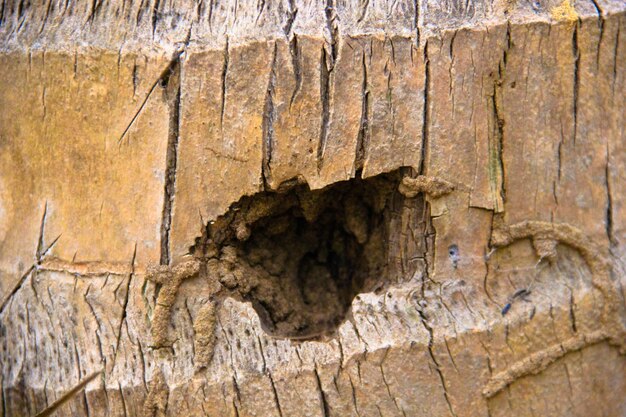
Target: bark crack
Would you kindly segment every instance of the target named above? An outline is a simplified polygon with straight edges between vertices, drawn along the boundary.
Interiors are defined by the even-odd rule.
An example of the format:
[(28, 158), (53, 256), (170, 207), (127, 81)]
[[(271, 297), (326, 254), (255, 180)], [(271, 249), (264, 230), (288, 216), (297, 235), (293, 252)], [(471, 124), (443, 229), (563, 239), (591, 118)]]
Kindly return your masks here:
[(570, 287), (570, 289), (569, 311), (571, 325), (573, 333), (577, 333), (577, 326), (575, 310), (575, 301), (573, 291)]
[[(272, 372), (268, 372), (268, 375), (270, 382), (273, 394), (273, 396), (278, 413), (280, 417), (283, 417), (283, 414), (280, 402), (275, 384), (273, 377), (271, 373)], [(259, 343), (260, 345), (260, 340)]]
[(332, 92), (334, 85), (334, 75), (333, 71), (338, 59), (339, 45), (340, 39), (339, 28), (337, 24), (337, 17), (335, 0), (326, 0), (325, 11), (326, 24), (329, 38), (328, 43), (330, 51), (324, 45), (322, 48), (320, 67), (320, 95), (322, 103), (322, 112), (320, 136), (317, 153), (317, 164), (318, 174), (321, 170), (323, 165), (325, 149), (327, 144), (330, 124), (330, 116)]
[(419, 48), (420, 40), (419, 19), (420, 16), (419, 11), (420, 3), (419, 5), (419, 0), (415, 0), (413, 1), (414, 11), (414, 20), (413, 25), (414, 25), (416, 40), (415, 45), (418, 49)]
[(297, 16), (298, 10), (296, 3), (296, 0), (289, 0), (288, 5), (289, 5), (289, 9), (286, 23), (283, 30), (288, 39), (292, 31), (294, 22)]
[(428, 125), (430, 115), (429, 108), (430, 80), (430, 62), (428, 56), (428, 40), (426, 40), (423, 53), (424, 55), (425, 70), (424, 91), (423, 112), (422, 123), (422, 140), (421, 155), (418, 170), (418, 175), (424, 175), (426, 172), (426, 160), (428, 156), (428, 132), (429, 134)]
[(363, 168), (364, 164), (366, 151), (369, 141), (369, 118), (370, 94), (368, 84), (368, 77), (365, 50), (362, 56), (362, 65), (363, 79), (361, 95), (362, 100), (361, 113), (357, 138), (354, 167), (354, 172), (356, 172)]
[[(152, 85), (138, 109), (133, 116), (118, 139), (118, 145), (121, 146), (124, 139), (127, 135), (132, 127), (135, 123), (145, 107), (150, 97), (155, 90), (157, 86), (166, 87), (170, 78), (179, 64), (180, 54), (179, 54), (171, 60), (166, 69), (162, 72), (160, 76)], [(135, 89), (136, 71), (136, 66), (133, 70), (133, 79), (134, 87)]]
[(314, 369), (314, 371), (316, 379), (316, 386), (319, 393), (321, 408), (322, 413), (323, 417), (326, 417), (330, 416), (330, 410), (328, 402), (327, 403), (326, 395), (322, 387), (320, 377), (316, 366)]
[(122, 405), (122, 408), (124, 413), (124, 417), (128, 417), (128, 414), (126, 401), (122, 386), (121, 387), (121, 382), (118, 381), (118, 389), (120, 393)]
[(609, 145), (607, 141), (606, 152), (605, 177), (605, 186), (607, 195), (607, 199), (605, 213), (605, 223), (606, 233), (609, 240), (610, 244), (615, 244), (616, 240), (614, 235), (613, 224), (613, 199), (611, 183), (610, 170), (610, 160)]
[(323, 165), (323, 161), (330, 123), (330, 96), (331, 82), (332, 60), (329, 64), (330, 59), (325, 47), (322, 47), (320, 61), (320, 96), (322, 107), (322, 111), (320, 135), (317, 152), (317, 168), (319, 173)]
[(429, 338), (427, 347), (429, 355), (435, 366), (436, 373), (437, 373), (441, 383), (445, 400), (452, 416), (456, 417), (457, 416), (452, 406), (447, 390), (445, 378), (438, 361), (435, 356), (433, 348), (434, 342), (434, 331), (432, 327), (428, 324), (426, 315), (421, 309), (417, 309), (419, 316), (420, 314), (421, 321), (423, 325), (429, 334)]
[(578, 33), (580, 22), (577, 22), (574, 28), (572, 36), (572, 52), (574, 60), (573, 77), (573, 118), (574, 124), (573, 141), (575, 147), (578, 128), (578, 103), (579, 99), (580, 77), (580, 53), (578, 43)]
[(512, 46), (511, 31), (510, 23), (507, 24), (505, 41), (506, 43), (498, 69), (498, 77), (494, 83), (492, 97), (492, 108), (494, 120), (494, 131), (495, 141), (489, 140), (489, 161), (488, 165), (491, 190), (491, 194), (494, 200), (494, 211), (498, 213), (504, 210), (503, 204), (506, 196), (505, 181), (505, 173), (503, 157), (504, 147), (504, 133), (505, 121), (503, 117), (504, 112), (501, 109), (502, 103), (502, 87), (506, 73), (506, 69), (508, 61), (508, 53)]
[(593, 5), (598, 16), (599, 38), (597, 46), (596, 57), (596, 67), (600, 69), (600, 53), (602, 44), (604, 37), (604, 30), (605, 18), (603, 8), (598, 4), (597, 0), (591, 0), (592, 4)]
[(336, 0), (326, 0), (325, 14), (326, 20), (327, 29), (329, 33), (330, 39), (331, 61), (330, 68), (331, 72), (336, 63), (338, 56), (339, 40), (340, 42), (339, 33), (339, 28), (337, 22), (338, 17), (336, 11)]
[(275, 41), (273, 55), (270, 73), (265, 100), (262, 125), (263, 136), (262, 145), (262, 154), (263, 156), (261, 172), (263, 189), (267, 191), (269, 188), (269, 181), (271, 174), (271, 165), (274, 142), (274, 122), (276, 117), (276, 113), (274, 103), (274, 94), (276, 79), (277, 45)]
[(356, 411), (357, 416), (361, 416), (360, 415), (357, 404), (356, 393), (353, 381), (351, 376), (348, 376), (351, 388), (351, 394), (352, 402), (354, 407), (355, 413)]
[(221, 77), (221, 102), (220, 123), (220, 127), (223, 136), (224, 119), (226, 102), (227, 84), (227, 76), (230, 58), (229, 43), (229, 39), (227, 35), (224, 50), (224, 59)]
[(160, 0), (155, 0), (155, 3), (151, 11), (151, 18), (152, 34), (153, 40), (155, 35), (158, 21), (159, 17), (159, 12)]
[(117, 338), (116, 343), (115, 351), (113, 361), (113, 368), (114, 370), (117, 361), (117, 357), (119, 349), (120, 339), (121, 341), (122, 328), (127, 316), (127, 309), (131, 284), (135, 272), (134, 268), (137, 251), (137, 245), (135, 242), (135, 245), (130, 267), (131, 271), (129, 275), (127, 280), (126, 291), (124, 299), (122, 314), (118, 328)]
[(37, 271), (44, 259), (60, 238), (62, 234), (60, 234), (47, 246), (45, 246), (45, 225), (47, 220), (48, 206), (48, 202), (46, 201), (44, 206), (44, 210), (40, 226), (40, 230), (37, 242), (37, 247), (35, 253), (35, 261), (20, 278), (11, 291), (4, 299), (0, 308), (0, 314), (2, 314), (12, 298), (19, 290), (33, 271)]
[(293, 103), (300, 91), (302, 86), (302, 82), (301, 57), (301, 51), (298, 45), (298, 39), (296, 34), (294, 34), (292, 39), (290, 40), (289, 45), (290, 52), (294, 74), (295, 80), (295, 86), (290, 101), (290, 110), (293, 104)]
[(171, 262), (170, 246), (169, 242), (175, 191), (180, 123), (181, 79), (181, 54), (179, 53), (172, 61), (165, 75), (160, 78), (160, 83), (165, 89), (165, 93), (169, 109), (169, 122), (168, 143), (166, 155), (165, 183), (164, 188), (164, 197), (161, 227), (161, 243), (160, 264), (167, 265)]
[(384, 363), (391, 348), (387, 347), (384, 354), (379, 366), (384, 385), (385, 385), (387, 393), (389, 397), (393, 402), (397, 410), (401, 412), (405, 416), (405, 412), (398, 402), (397, 398), (392, 395), (389, 383), (385, 374), (384, 367)]

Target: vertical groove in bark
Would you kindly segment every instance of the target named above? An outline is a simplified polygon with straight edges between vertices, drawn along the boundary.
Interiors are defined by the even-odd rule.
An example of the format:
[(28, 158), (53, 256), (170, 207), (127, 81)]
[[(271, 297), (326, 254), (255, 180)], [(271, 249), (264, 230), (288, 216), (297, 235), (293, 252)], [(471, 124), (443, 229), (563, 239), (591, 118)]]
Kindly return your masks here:
[(6, 396), (4, 386), (4, 377), (0, 375), (0, 400), (2, 403), (2, 415), (3, 417), (8, 415), (7, 411)]
[(152, 33), (153, 39), (156, 32), (157, 22), (158, 22), (159, 12), (160, 0), (155, 0), (155, 3), (152, 9), (151, 19)]
[(428, 154), (428, 145), (429, 147), (428, 138), (430, 113), (429, 109), (430, 79), (430, 63), (428, 55), (428, 40), (426, 40), (423, 55), (425, 63), (424, 98), (423, 112), (422, 125), (422, 141), (421, 154), (418, 172), (419, 175), (425, 175), (427, 171), (426, 162)]
[(427, 317), (421, 309), (417, 311), (424, 327), (428, 331), (429, 337), (427, 347), (429, 355), (435, 366), (435, 369), (441, 384), (443, 390), (443, 394), (449, 410), (452, 416), (455, 417), (457, 416), (453, 408), (447, 391), (445, 378), (440, 365), (434, 353), (433, 347), (434, 343), (434, 330), (428, 323)]
[(578, 109), (579, 103), (578, 103), (580, 83), (580, 52), (578, 46), (578, 35), (580, 24), (580, 22), (576, 22), (574, 28), (572, 35), (572, 52), (574, 60), (573, 77), (573, 118), (574, 122), (573, 141), (574, 145), (576, 144), (578, 129)]
[(113, 360), (113, 368), (115, 367), (117, 358), (117, 354), (119, 350), (121, 337), (122, 333), (122, 328), (125, 321), (127, 317), (127, 310), (130, 292), (131, 287), (131, 283), (135, 273), (135, 263), (137, 252), (137, 244), (135, 244), (130, 266), (131, 270), (128, 277), (126, 287), (126, 291), (123, 304), (122, 316), (121, 316), (118, 328), (117, 338)]
[(614, 50), (613, 51), (613, 56), (614, 58), (613, 63), (612, 86), (612, 91), (614, 94), (615, 90), (615, 83), (618, 78), (617, 70), (618, 62), (618, 58), (617, 60), (620, 43), (620, 33), (621, 27), (619, 24), (616, 31)]
[(120, 394), (120, 398), (122, 403), (122, 408), (124, 417), (128, 417), (128, 408), (125, 397), (123, 389), (121, 385), (121, 382), (118, 381), (118, 389)]
[(320, 135), (317, 152), (317, 167), (319, 173), (323, 165), (324, 154), (327, 140), (330, 120), (330, 96), (332, 63), (329, 64), (329, 58), (325, 47), (321, 47), (320, 68), (320, 95), (322, 107), (322, 111)]
[(419, 19), (420, 15), (419, 14), (419, 0), (415, 0), (413, 1), (414, 11), (414, 22), (413, 22), (415, 31), (415, 35), (416, 39), (415, 44), (419, 49), (420, 41)]
[(570, 288), (570, 295), (569, 312), (572, 331), (573, 333), (577, 333), (576, 313), (575, 312), (576, 305), (573, 291)]
[(240, 413), (239, 412), (239, 407), (241, 404), (241, 395), (239, 387), (236, 378), (236, 373), (232, 376), (233, 388), (235, 395), (233, 398), (232, 403), (236, 417), (239, 417)]
[(296, 19), (298, 11), (295, 0), (288, 0), (289, 10), (287, 15), (287, 19), (283, 31), (287, 39), (290, 37), (295, 19)]
[(337, 16), (335, 0), (326, 0), (325, 10), (324, 8), (327, 29), (328, 33), (328, 40), (329, 52), (323, 45), (320, 63), (320, 95), (322, 103), (322, 117), (319, 142), (317, 153), (317, 168), (320, 173), (324, 162), (324, 156), (328, 138), (330, 125), (331, 100), (333, 93), (333, 88), (334, 76), (333, 71), (337, 62), (339, 51), (339, 44), (340, 40), (339, 27), (337, 23)]
[(363, 50), (362, 63), (363, 78), (361, 96), (362, 101), (361, 106), (361, 114), (357, 139), (355, 156), (354, 169), (353, 167), (355, 173), (362, 169), (365, 159), (365, 155), (369, 138), (369, 130), (368, 126), (369, 122), (370, 93), (369, 94), (367, 67), (366, 60), (366, 52)]
[(227, 83), (227, 76), (229, 64), (230, 57), (229, 56), (230, 53), (229, 48), (229, 40), (227, 36), (224, 51), (224, 56), (223, 67), (221, 77), (221, 103), (220, 124), (220, 128), (223, 133), (224, 121), (225, 107), (226, 103)]
[(591, 0), (592, 3), (598, 15), (598, 17), (601, 25), (604, 21), (604, 14), (603, 10), (596, 0)]
[(283, 417), (283, 412), (281, 407), (280, 402), (275, 384), (272, 374), (268, 371), (268, 378), (269, 378), (275, 404), (279, 417)]
[(327, 417), (330, 416), (330, 412), (329, 405), (326, 398), (326, 395), (322, 387), (321, 382), (317, 368), (315, 366), (314, 371), (316, 380), (316, 384), (319, 395), (322, 414), (323, 417)]
[(44, 205), (44, 210), (41, 221), (40, 225), (39, 234), (36, 251), (35, 257), (38, 264), (41, 260), (44, 252), (44, 247), (45, 227), (47, 218), (48, 208), (48, 201), (46, 201)]
[(167, 266), (171, 261), (169, 241), (172, 217), (172, 211), (175, 193), (176, 174), (177, 164), (180, 121), (181, 79), (181, 63), (179, 54), (173, 59), (168, 68), (158, 81), (159, 84), (165, 88), (165, 94), (169, 109), (169, 124), (168, 143), (166, 157), (165, 182), (161, 228), (161, 244), (160, 263)]
[(339, 27), (336, 21), (337, 17), (336, 6), (336, 0), (326, 0), (325, 14), (326, 20), (327, 29), (329, 33), (329, 42), (331, 54), (331, 63), (328, 70), (332, 71), (336, 63), (338, 57), (339, 47)]
[(293, 103), (301, 89), (302, 85), (302, 74), (300, 60), (301, 60), (300, 51), (298, 44), (298, 39), (296, 34), (294, 34), (292, 39), (289, 42), (289, 47), (292, 60), (292, 64), (294, 73), (295, 81), (295, 86), (290, 101), (290, 110)]
[(276, 77), (277, 44), (275, 41), (272, 61), (266, 94), (263, 115), (262, 130), (263, 134), (262, 143), (262, 167), (261, 171), (262, 177), (262, 186), (264, 190), (268, 190), (271, 173), (271, 164), (273, 148), (274, 134), (274, 129), (273, 125), (275, 120), (274, 93)]
[(503, 83), (505, 82), (506, 70), (508, 59), (508, 52), (512, 46), (511, 33), (511, 27), (507, 23), (506, 34), (506, 43), (498, 69), (498, 76), (494, 83), (492, 97), (492, 108), (494, 120), (494, 125), (495, 143), (490, 142), (489, 157), (489, 161), (488, 165), (489, 169), (490, 182), (493, 188), (492, 193), (494, 200), (494, 209), (496, 213), (500, 212), (504, 210), (503, 204), (506, 196), (505, 181), (505, 172), (503, 156), (504, 148), (504, 132), (505, 122), (502, 109), (502, 101)]
[(605, 176), (605, 189), (606, 187), (607, 200), (605, 212), (605, 221), (606, 233), (609, 240), (610, 244), (615, 244), (616, 242), (613, 229), (613, 200), (611, 183), (610, 162), (610, 156), (608, 140), (607, 138), (606, 153)]
[(489, 165), (490, 171), (495, 168), (499, 172), (490, 172), (490, 177), (494, 178), (497, 181), (491, 181), (492, 187), (497, 188), (492, 190), (493, 195), (496, 200), (494, 203), (494, 210), (497, 212), (503, 211), (503, 207), (498, 207), (497, 196), (496, 198), (498, 192), (504, 201), (505, 191), (503, 175), (504, 167), (502, 156), (503, 156), (504, 132), (504, 122), (499, 109), (499, 103), (501, 92), (501, 87), (494, 85), (494, 89), (492, 97), (492, 107), (494, 116), (496, 140), (494, 144), (496, 149), (490, 151), (490, 160)]

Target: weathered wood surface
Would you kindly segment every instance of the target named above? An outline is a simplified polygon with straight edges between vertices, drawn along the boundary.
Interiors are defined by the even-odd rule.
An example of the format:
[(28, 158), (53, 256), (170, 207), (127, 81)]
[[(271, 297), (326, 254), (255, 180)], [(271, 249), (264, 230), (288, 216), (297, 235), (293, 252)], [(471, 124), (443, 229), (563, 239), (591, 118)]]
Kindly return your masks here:
[[(0, 6), (0, 220), (0, 372), (2, 415), (255, 415), (514, 416), (537, 415), (626, 416), (626, 372), (624, 326), (626, 235), (626, 7), (621, 0), (556, 1), (233, 2), (82, 2), (49, 0), (40, 4), (6, 0)], [(316, 189), (360, 175), (370, 177), (400, 168), (454, 184), (454, 191), (440, 197), (423, 191), (415, 198), (398, 199), (392, 208), (388, 260), (398, 275), (379, 291), (360, 294), (334, 336), (309, 341), (268, 335), (250, 303), (227, 297), (216, 310), (215, 347), (208, 367), (198, 366), (199, 315), (204, 316), (212, 287), (199, 277), (182, 281), (171, 312), (172, 349), (154, 349), (152, 329), (158, 285), (145, 278), (148, 264), (180, 265), (206, 225), (243, 196), (274, 189), (297, 177)], [(531, 286), (529, 301), (514, 300), (506, 316), (500, 313), (517, 290)]]

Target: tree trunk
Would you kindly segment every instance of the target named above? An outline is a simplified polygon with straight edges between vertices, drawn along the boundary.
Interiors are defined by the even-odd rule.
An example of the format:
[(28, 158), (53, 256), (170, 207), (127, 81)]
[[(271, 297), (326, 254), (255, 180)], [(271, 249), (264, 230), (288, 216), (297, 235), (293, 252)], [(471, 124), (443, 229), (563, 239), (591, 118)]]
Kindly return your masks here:
[(626, 416), (626, 186), (626, 4), (621, 0), (540, 0), (529, 2), (473, 0), (373, 1), (61, 1), (31, 2), (4, 0), (0, 10), (0, 226), (0, 384), (2, 388), (0, 416), (228, 416)]

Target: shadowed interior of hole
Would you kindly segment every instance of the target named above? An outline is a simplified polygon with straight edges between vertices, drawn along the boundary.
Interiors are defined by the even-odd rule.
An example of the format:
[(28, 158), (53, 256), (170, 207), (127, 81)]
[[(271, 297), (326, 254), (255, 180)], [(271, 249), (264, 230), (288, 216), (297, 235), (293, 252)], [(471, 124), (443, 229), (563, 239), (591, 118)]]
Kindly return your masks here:
[(284, 192), (265, 192), (243, 198), (207, 230), (207, 241), (218, 242), (215, 256), (224, 266), (219, 276), (220, 282), (235, 296), (251, 302), (258, 314), (265, 330), (272, 335), (283, 337), (312, 337), (333, 332), (345, 318), (354, 297), (358, 294), (382, 287), (389, 281), (389, 235), (393, 201), (398, 201), (397, 187), (401, 177), (400, 171), (363, 180), (359, 178), (334, 184), (322, 190), (310, 191), (306, 185), (299, 185)]
[[(364, 203), (361, 209), (363, 217), (355, 220), (352, 226), (361, 230), (350, 230), (346, 224), (348, 205), (340, 199), (328, 200), (329, 205), (310, 223), (304, 216), (299, 205), (280, 215), (266, 217), (253, 225), (251, 237), (238, 249), (239, 258), (246, 261), (258, 271), (262, 287), (278, 288), (287, 302), (282, 304), (281, 296), (273, 293), (264, 298), (265, 288), (253, 291), (252, 295), (269, 316), (272, 329), (283, 334), (315, 333), (337, 326), (355, 294), (364, 288), (368, 276), (375, 274), (380, 267), (373, 260), (379, 256), (372, 251), (381, 251), (384, 241), (380, 238), (374, 248), (368, 232), (374, 232), (380, 225), (370, 208), (358, 197), (354, 203)], [(356, 235), (362, 233), (360, 242)]]

